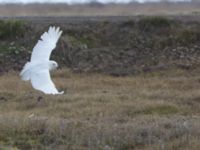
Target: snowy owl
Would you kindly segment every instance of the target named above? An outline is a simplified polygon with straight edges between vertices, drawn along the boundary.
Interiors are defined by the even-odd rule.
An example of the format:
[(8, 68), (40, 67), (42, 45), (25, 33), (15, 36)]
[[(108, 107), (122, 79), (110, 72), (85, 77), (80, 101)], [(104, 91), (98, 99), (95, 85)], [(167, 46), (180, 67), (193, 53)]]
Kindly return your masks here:
[(56, 44), (58, 40), (62, 33), (62, 32), (58, 26), (58, 28), (54, 27), (50, 27), (48, 31), (42, 34), (41, 38), (37, 43), (33, 49), (30, 62), (27, 62), (23, 68), (23, 69), (20, 74), (21, 78), (25, 81), (29, 81), (30, 80), (33, 87), (34, 88), (45, 93), (46, 94), (53, 94), (53, 95), (58, 94), (62, 94), (65, 92), (59, 92), (56, 88), (54, 84), (51, 79), (49, 71), (54, 70), (58, 67), (58, 64), (54, 61), (50, 60), (50, 56), (52, 51), (56, 46)]

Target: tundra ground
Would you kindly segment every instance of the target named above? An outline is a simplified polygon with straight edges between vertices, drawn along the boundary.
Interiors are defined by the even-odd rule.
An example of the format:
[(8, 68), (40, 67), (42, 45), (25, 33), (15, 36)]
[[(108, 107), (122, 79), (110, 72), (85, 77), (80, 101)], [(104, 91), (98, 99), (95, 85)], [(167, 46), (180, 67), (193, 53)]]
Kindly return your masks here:
[(21, 81), (17, 72), (13, 72), (5, 73), (0, 76), (0, 149), (9, 149), (22, 150), (33, 149), (42, 150), (46, 149), (73, 150), (130, 150), (135, 149), (158, 150), (162, 149), (166, 150), (173, 149), (188, 150), (186, 149), (198, 150), (200, 145), (199, 141), (200, 137), (200, 78), (199, 76), (200, 70), (185, 70), (176, 69), (165, 71), (156, 71), (156, 72), (124, 77), (114, 77), (109, 75), (105, 75), (92, 73), (73, 73), (67, 70), (58, 70), (52, 76), (57, 87), (65, 90), (65, 95), (51, 96), (45, 95), (32, 89), (30, 83)]

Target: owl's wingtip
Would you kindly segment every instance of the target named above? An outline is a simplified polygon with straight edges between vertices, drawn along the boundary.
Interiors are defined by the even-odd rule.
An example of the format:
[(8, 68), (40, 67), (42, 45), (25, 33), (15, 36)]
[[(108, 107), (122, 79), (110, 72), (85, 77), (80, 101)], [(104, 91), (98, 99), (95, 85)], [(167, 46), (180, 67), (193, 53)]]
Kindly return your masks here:
[(62, 91), (57, 94), (61, 94), (60, 95), (64, 94), (64, 91)]

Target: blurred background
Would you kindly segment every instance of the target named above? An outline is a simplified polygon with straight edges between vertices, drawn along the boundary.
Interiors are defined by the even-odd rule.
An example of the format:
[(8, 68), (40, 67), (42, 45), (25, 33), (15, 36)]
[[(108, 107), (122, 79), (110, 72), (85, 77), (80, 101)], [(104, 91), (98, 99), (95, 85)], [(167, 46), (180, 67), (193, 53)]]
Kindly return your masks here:
[(200, 9), (200, 2), (197, 0), (49, 0), (0, 0), (0, 15), (3, 16), (120, 16), (143, 15), (157, 15), (157, 14), (161, 15), (192, 14), (198, 14)]

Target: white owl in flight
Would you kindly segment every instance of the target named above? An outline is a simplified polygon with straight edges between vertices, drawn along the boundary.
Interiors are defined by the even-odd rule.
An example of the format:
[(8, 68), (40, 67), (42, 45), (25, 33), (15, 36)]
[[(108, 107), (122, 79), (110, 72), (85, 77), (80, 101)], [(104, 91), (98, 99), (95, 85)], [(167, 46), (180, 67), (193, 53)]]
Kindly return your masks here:
[(46, 94), (53, 94), (53, 95), (58, 94), (62, 94), (65, 92), (59, 92), (56, 88), (54, 84), (51, 79), (49, 71), (54, 70), (58, 67), (58, 64), (54, 61), (50, 60), (50, 57), (51, 53), (56, 46), (56, 44), (58, 40), (62, 33), (62, 32), (58, 26), (58, 28), (54, 27), (50, 27), (48, 31), (42, 34), (41, 38), (37, 43), (33, 49), (30, 62), (27, 62), (23, 68), (23, 69), (20, 74), (21, 78), (25, 81), (29, 81), (30, 80), (33, 87), (34, 88), (43, 92)]

